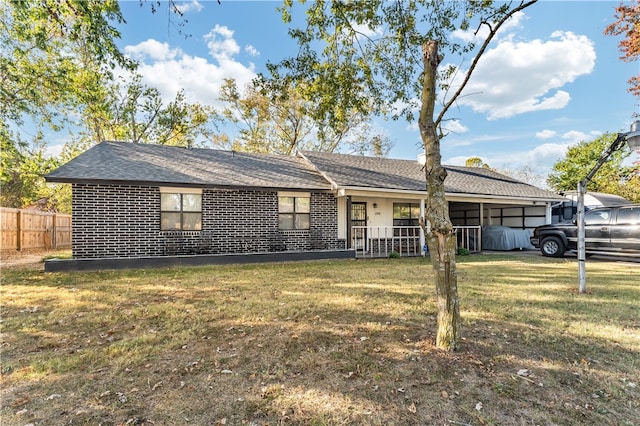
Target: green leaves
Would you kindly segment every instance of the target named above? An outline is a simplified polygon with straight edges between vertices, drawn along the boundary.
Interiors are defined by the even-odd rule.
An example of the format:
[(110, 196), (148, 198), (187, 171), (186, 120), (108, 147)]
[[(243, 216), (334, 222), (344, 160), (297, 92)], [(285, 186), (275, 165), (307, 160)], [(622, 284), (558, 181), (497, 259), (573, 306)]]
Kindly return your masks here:
[[(239, 133), (234, 139), (226, 134), (217, 135), (214, 140), (215, 144), (228, 149), (256, 152), (284, 154), (288, 155), (300, 150), (308, 150), (332, 152), (341, 148), (354, 152), (385, 156), (391, 146), (388, 138), (373, 131), (368, 121), (368, 115), (358, 113), (354, 110), (348, 111), (336, 111), (335, 121), (330, 121), (331, 116), (320, 113), (317, 105), (308, 100), (309, 91), (322, 89), (302, 84), (287, 86), (278, 82), (259, 80), (240, 91), (233, 79), (225, 80), (220, 99), (227, 104), (221, 113), (223, 118), (237, 127)], [(325, 71), (330, 72), (329, 66), (325, 66)]]
[[(548, 179), (549, 185), (557, 191), (569, 191), (576, 190), (578, 182), (586, 176), (600, 157), (616, 138), (616, 134), (605, 134), (591, 141), (583, 141), (569, 148), (564, 158), (556, 162)], [(592, 180), (587, 184), (587, 190), (592, 191), (610, 193), (620, 195), (631, 200), (640, 201), (640, 187), (638, 183), (640, 179), (639, 173), (640, 169), (639, 165), (628, 167), (623, 164), (624, 160), (632, 153), (625, 144), (622, 149), (613, 153), (609, 159), (600, 168)], [(628, 191), (635, 186), (635, 190)]]
[(110, 68), (117, 66), (131, 69), (134, 65), (124, 57), (117, 47), (115, 40), (121, 36), (111, 22), (123, 23), (117, 1), (111, 0), (104, 1), (92, 0), (72, 0), (61, 2), (54, 0), (26, 0), (17, 2), (3, 2), (0, 6), (0, 69), (3, 85), (0, 95), (0, 117), (21, 123), (24, 115), (30, 115), (41, 123), (50, 124), (61, 115), (57, 111), (72, 104), (77, 94), (72, 83), (79, 73), (86, 72), (86, 63), (78, 63), (77, 53), (80, 49), (85, 52), (84, 58), (91, 58), (94, 64), (103, 64)]
[[(446, 55), (460, 55), (477, 53), (475, 40), (461, 44), (451, 35), (455, 31), (470, 31), (490, 24), (497, 28), (496, 24), (510, 15), (515, 9), (527, 7), (531, 2), (521, 2), (505, 4), (488, 1), (435, 1), (427, 0), (349, 2), (324, 0), (302, 5), (307, 17), (305, 26), (290, 29), (289, 34), (301, 46), (295, 57), (268, 66), (272, 80), (286, 80), (289, 85), (293, 82), (307, 82), (305, 97), (318, 106), (317, 115), (326, 118), (331, 125), (341, 125), (350, 110), (363, 114), (382, 115), (413, 120), (417, 104), (415, 100), (420, 98), (423, 74), (422, 45), (429, 40), (437, 42), (439, 50)], [(438, 85), (446, 86), (457, 71), (457, 67), (450, 67), (439, 75)], [(294, 6), (299, 7), (289, 0), (281, 8), (285, 22), (290, 24)], [(451, 92), (447, 101), (451, 101), (459, 94)], [(443, 118), (438, 116), (436, 124)]]
[(0, 129), (0, 185), (3, 189), (0, 193), (0, 206), (20, 208), (42, 199), (47, 199), (51, 196), (50, 189), (46, 186), (43, 176), (59, 165), (58, 161), (46, 155), (45, 147), (38, 138), (31, 149), (28, 143), (17, 138), (7, 129), (3, 125)]
[[(187, 102), (180, 91), (171, 102), (164, 102), (158, 90), (141, 84), (140, 77), (135, 74), (136, 63), (125, 57), (116, 44), (121, 35), (114, 25), (124, 23), (117, 0), (23, 0), (0, 3), (0, 110), (2, 143), (6, 151), (2, 156), (3, 201), (18, 208), (42, 197), (57, 201), (61, 210), (70, 211), (70, 192), (68, 187), (45, 186), (42, 176), (51, 169), (51, 159), (47, 157), (39, 135), (30, 143), (22, 141), (18, 134), (10, 131), (26, 123), (33, 124), (39, 134), (47, 130), (74, 129), (60, 159), (68, 160), (92, 144), (108, 139), (179, 145), (184, 146), (200, 142), (210, 135), (215, 116), (210, 108)], [(180, 10), (171, 2), (173, 13)]]

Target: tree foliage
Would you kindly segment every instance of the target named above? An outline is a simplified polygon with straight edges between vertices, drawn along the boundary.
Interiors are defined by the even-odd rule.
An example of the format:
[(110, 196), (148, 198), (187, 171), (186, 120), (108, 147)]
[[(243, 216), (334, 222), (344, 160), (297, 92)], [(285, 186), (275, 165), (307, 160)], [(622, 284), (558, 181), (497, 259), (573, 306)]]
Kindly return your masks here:
[(519, 181), (538, 187), (546, 187), (546, 178), (542, 175), (534, 168), (528, 165), (517, 168), (510, 168), (500, 169), (492, 167), (487, 163), (486, 163), (479, 157), (471, 157), (466, 160), (465, 165), (467, 167), (473, 167), (482, 168), (495, 171), (499, 173), (513, 178)]
[(279, 89), (257, 81), (240, 91), (233, 79), (226, 79), (222, 88), (220, 98), (226, 105), (221, 112), (222, 117), (226, 122), (234, 124), (238, 130), (237, 137), (231, 137), (225, 133), (218, 134), (214, 139), (214, 144), (233, 150), (282, 154), (289, 155), (298, 150), (307, 150), (329, 152), (340, 150), (382, 156), (387, 154), (391, 144), (387, 137), (373, 132), (367, 115), (353, 111), (333, 127), (317, 119), (313, 112), (314, 106), (304, 98), (300, 91), (286, 87), (283, 92)]
[[(436, 346), (453, 351), (459, 344), (459, 312), (455, 258), (455, 238), (444, 191), (446, 172), (441, 163), (440, 144), (444, 135), (440, 126), (446, 113), (463, 91), (480, 58), (502, 25), (514, 14), (536, 1), (503, 2), (481, 1), (433, 1), (429, 0), (346, 2), (334, 0), (319, 0), (305, 5), (306, 27), (290, 29), (289, 33), (299, 46), (298, 54), (277, 64), (268, 64), (272, 80), (286, 87), (294, 87), (302, 92), (304, 97), (318, 107), (313, 114), (333, 127), (345, 122), (348, 112), (377, 113), (414, 121), (415, 111), (419, 110), (418, 125), (426, 156), (425, 176), (428, 192), (425, 231), (435, 277), (438, 306), (438, 327)], [(453, 66), (440, 67), (445, 54), (473, 56), (467, 71)], [(451, 36), (453, 32), (470, 30), (478, 37), (469, 42), (459, 42)], [(287, 0), (282, 10), (283, 21), (292, 23), (293, 1)], [(451, 77), (457, 73), (464, 76), (456, 87), (451, 86)], [(436, 109), (437, 89), (445, 95), (443, 104)]]
[[(603, 153), (613, 142), (618, 135), (612, 134), (605, 134), (591, 141), (583, 141), (570, 147), (564, 157), (555, 163), (547, 181), (551, 188), (559, 192), (576, 190), (578, 182), (585, 177), (594, 166)], [(640, 164), (629, 166), (624, 166), (624, 160), (630, 156), (631, 151), (626, 144), (619, 150), (614, 152), (600, 168), (593, 178), (587, 185), (588, 191), (609, 193), (622, 196), (634, 202), (640, 202)]]
[[(623, 35), (624, 37), (619, 43), (619, 48), (622, 54), (621, 59), (627, 62), (634, 62), (640, 60), (640, 0), (632, 0), (629, 4), (621, 3), (615, 9), (615, 21), (607, 26), (604, 32), (606, 35), (615, 36)], [(628, 81), (630, 86), (628, 90), (635, 96), (640, 97), (640, 75), (634, 75)]]
[(490, 164), (484, 163), (484, 161), (479, 157), (469, 157), (465, 162), (465, 166), (468, 167), (474, 167), (478, 168), (493, 169), (488, 165)]
[(0, 129), (0, 162), (1, 166), (0, 171), (0, 205), (7, 207), (21, 208), (43, 200), (46, 208), (53, 210), (57, 209), (49, 201), (52, 195), (44, 180), (43, 176), (59, 165), (57, 160), (46, 155), (44, 145), (39, 137), (35, 142), (30, 144), (17, 138), (12, 137), (11, 132), (3, 125)]
[(83, 131), (82, 137), (97, 142), (105, 140), (117, 140), (180, 146), (186, 146), (208, 139), (215, 124), (214, 120), (216, 116), (213, 108), (197, 104), (188, 103), (182, 90), (178, 92), (173, 100), (168, 103), (164, 101), (158, 89), (144, 85), (138, 75), (129, 76), (125, 79), (104, 83), (104, 87), (95, 87), (93, 91), (88, 91), (79, 108), (82, 114), (82, 121), (89, 124)]
[[(125, 23), (116, 0), (25, 0), (0, 3), (0, 112), (3, 147), (13, 147), (12, 156), (2, 156), (2, 170), (14, 170), (21, 154), (29, 154), (48, 161), (41, 135), (46, 131), (70, 129), (68, 144), (60, 160), (68, 160), (93, 144), (107, 139), (167, 144), (184, 146), (204, 141), (210, 136), (215, 116), (210, 108), (187, 102), (182, 92), (178, 92), (172, 101), (164, 101), (157, 89), (143, 85), (135, 71), (137, 64), (123, 55), (115, 43), (120, 36), (115, 26)], [(20, 185), (15, 181), (14, 189), (22, 188), (22, 195), (12, 198), (11, 205), (18, 207), (33, 198), (33, 194), (41, 192), (45, 189), (34, 180), (23, 180)], [(51, 184), (48, 200), (65, 204), (55, 208), (63, 211), (70, 210), (69, 188)], [(35, 128), (32, 142), (23, 141), (18, 131), (29, 125)], [(180, 12), (175, 3), (170, 1), (173, 12)]]
[(497, 172), (513, 178), (525, 183), (535, 186), (539, 188), (543, 188), (547, 187), (547, 177), (539, 173), (537, 169), (529, 165), (525, 165), (518, 168), (514, 168), (496, 169)]
[(60, 111), (62, 106), (71, 104), (78, 93), (74, 83), (86, 69), (78, 66), (75, 46), (81, 45), (95, 63), (104, 64), (106, 70), (117, 66), (131, 70), (133, 63), (127, 60), (118, 49), (115, 40), (120, 36), (114, 25), (124, 22), (116, 0), (70, 0), (62, 2), (55, 0), (25, 0), (21, 1), (1, 2), (0, 7), (0, 70), (2, 82), (0, 93), (0, 116), (5, 120), (9, 119), (21, 124), (26, 114), (41, 122), (51, 123), (62, 119)]

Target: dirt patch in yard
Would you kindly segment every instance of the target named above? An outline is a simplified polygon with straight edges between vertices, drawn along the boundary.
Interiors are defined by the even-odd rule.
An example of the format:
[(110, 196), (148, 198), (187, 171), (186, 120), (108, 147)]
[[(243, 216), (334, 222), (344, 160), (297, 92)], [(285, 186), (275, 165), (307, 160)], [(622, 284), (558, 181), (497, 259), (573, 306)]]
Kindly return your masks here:
[(68, 257), (68, 251), (64, 250), (63, 251), (57, 250), (36, 250), (32, 251), (26, 251), (22, 252), (14, 251), (0, 251), (0, 261), (1, 269), (8, 268), (18, 268), (41, 269), (43, 268), (43, 259), (57, 257)]

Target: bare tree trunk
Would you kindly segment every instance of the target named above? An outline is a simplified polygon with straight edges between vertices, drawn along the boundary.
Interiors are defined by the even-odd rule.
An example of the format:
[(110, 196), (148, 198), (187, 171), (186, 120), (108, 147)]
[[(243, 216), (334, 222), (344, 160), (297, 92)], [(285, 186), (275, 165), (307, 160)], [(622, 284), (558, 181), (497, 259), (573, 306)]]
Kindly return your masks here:
[(428, 194), (427, 198), (426, 217), (429, 226), (423, 224), (432, 264), (436, 278), (436, 291), (438, 310), (438, 324), (436, 346), (441, 349), (452, 351), (457, 349), (460, 318), (455, 257), (456, 253), (456, 244), (454, 231), (449, 216), (448, 203), (445, 198), (444, 180), (448, 174), (441, 163), (440, 140), (433, 118), (436, 98), (437, 67), (442, 59), (438, 54), (438, 44), (434, 41), (423, 43), (423, 62), (424, 66), (422, 96), (422, 106), (419, 119), (419, 126), (426, 157), (425, 173)]

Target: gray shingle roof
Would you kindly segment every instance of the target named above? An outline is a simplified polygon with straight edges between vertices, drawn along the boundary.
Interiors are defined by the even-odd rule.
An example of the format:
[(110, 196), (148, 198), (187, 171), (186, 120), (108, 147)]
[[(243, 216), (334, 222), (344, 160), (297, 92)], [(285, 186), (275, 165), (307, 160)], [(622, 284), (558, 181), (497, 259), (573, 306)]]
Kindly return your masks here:
[[(227, 151), (197, 148), (189, 149), (168, 146), (122, 142), (101, 142), (46, 176), (48, 182), (113, 182), (156, 185), (179, 186), (321, 190), (330, 190), (332, 182), (341, 187), (350, 187), (414, 191), (425, 191), (425, 178), (423, 166), (416, 161), (305, 151), (299, 157)], [(486, 169), (451, 166), (446, 166), (448, 173), (445, 185), (446, 193), (552, 200), (563, 198), (553, 193)]]
[(48, 182), (128, 182), (140, 184), (182, 185), (209, 187), (240, 187), (286, 189), (327, 190), (331, 188), (330, 184), (321, 176), (302, 158), (290, 156), (269, 155), (195, 148), (189, 149), (168, 146), (122, 142), (101, 142), (46, 176)]
[[(306, 158), (322, 173), (340, 187), (378, 188), (396, 190), (425, 191), (425, 175), (424, 166), (415, 160), (403, 160), (306, 151), (301, 154)], [(445, 166), (448, 173), (445, 183), (445, 192), (451, 194), (466, 194), (552, 200), (563, 198), (550, 191), (541, 189), (487, 169), (455, 166)]]

